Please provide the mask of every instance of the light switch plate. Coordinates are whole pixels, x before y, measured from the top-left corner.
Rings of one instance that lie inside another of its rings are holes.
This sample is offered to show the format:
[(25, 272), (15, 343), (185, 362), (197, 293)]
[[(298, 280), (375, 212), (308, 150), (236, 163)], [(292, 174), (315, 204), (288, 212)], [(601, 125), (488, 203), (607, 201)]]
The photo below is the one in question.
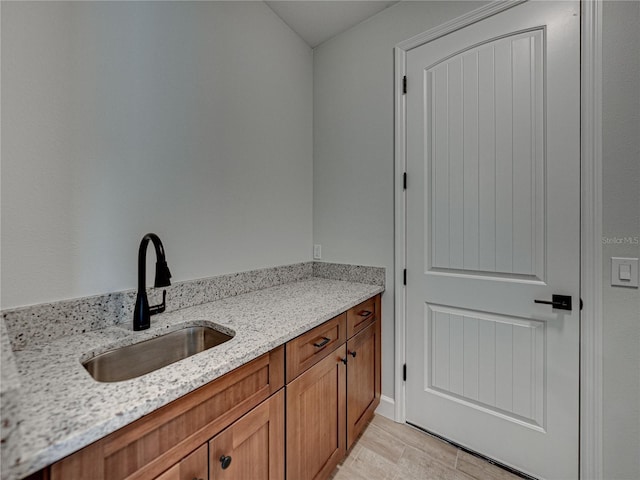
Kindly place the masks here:
[(639, 271), (638, 273), (639, 262), (638, 258), (611, 257), (611, 286), (623, 286), (635, 288), (639, 288)]

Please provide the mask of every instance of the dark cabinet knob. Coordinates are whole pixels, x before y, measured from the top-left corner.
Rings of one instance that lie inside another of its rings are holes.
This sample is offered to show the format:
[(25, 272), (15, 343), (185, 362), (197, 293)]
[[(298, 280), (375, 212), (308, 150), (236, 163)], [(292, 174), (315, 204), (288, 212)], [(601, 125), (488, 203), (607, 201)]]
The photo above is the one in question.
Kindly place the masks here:
[(356, 357), (356, 353), (358, 352), (355, 351), (349, 351), (348, 354), (352, 355), (353, 359), (354, 358)]
[(340, 358), (340, 360), (343, 364), (347, 365), (347, 357), (343, 358)]
[(226, 456), (224, 455), (220, 457), (220, 460), (222, 469), (227, 469), (230, 465), (232, 460), (231, 456)]

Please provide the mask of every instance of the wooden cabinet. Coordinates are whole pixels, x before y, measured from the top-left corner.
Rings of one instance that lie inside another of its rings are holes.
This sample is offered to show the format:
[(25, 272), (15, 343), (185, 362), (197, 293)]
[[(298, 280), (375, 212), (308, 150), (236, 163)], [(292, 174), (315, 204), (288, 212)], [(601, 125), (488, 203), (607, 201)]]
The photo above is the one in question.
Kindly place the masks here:
[(347, 449), (350, 448), (371, 419), (380, 399), (381, 385), (381, 376), (380, 372), (381, 360), (380, 356), (381, 352), (380, 321), (375, 321), (347, 342), (348, 367), (347, 376), (348, 385), (347, 390)]
[[(324, 352), (324, 357), (289, 382), (290, 376), (287, 371), (287, 478), (298, 480), (319, 480), (327, 478), (345, 455), (347, 451), (371, 419), (380, 399), (380, 367), (381, 363), (380, 314), (380, 297), (379, 295), (348, 311), (346, 315), (346, 327), (353, 335), (344, 343), (334, 342), (335, 346), (331, 351)], [(299, 345), (323, 337), (327, 325), (344, 325), (345, 316), (341, 315), (312, 330), (306, 334), (286, 344), (286, 353), (288, 358), (290, 350), (298, 349)], [(296, 371), (304, 370), (297, 364)]]
[(208, 459), (208, 449), (206, 443), (190, 454), (167, 471), (160, 475), (154, 480), (205, 480), (209, 479)]
[(154, 480), (284, 480), (284, 390), (283, 388), (220, 433), (159, 476)]
[(50, 471), (52, 480), (88, 479), (97, 480), (146, 480), (167, 473), (192, 452), (204, 445), (217, 434), (275, 393), (284, 386), (284, 347), (280, 347), (246, 364), (92, 444), (52, 465)]
[(345, 342), (346, 338), (346, 323), (347, 315), (344, 313), (328, 321), (290, 341), (286, 345), (286, 382), (289, 383), (303, 372), (324, 358)]
[(284, 389), (280, 391), (261, 404), (211, 440), (209, 444), (209, 460), (210, 478), (217, 480), (284, 480)]
[(346, 425), (346, 365), (343, 361), (346, 356), (346, 346), (343, 344), (329, 355), (287, 385), (287, 478), (299, 480), (327, 478), (346, 453), (346, 439), (344, 434)]
[(347, 322), (347, 337), (350, 338), (364, 328), (373, 322), (380, 314), (380, 295), (373, 297), (350, 309), (346, 312)]
[(285, 469), (288, 480), (322, 480), (327, 479), (372, 417), (380, 397), (380, 294), (273, 350), (44, 469), (32, 477), (53, 480), (195, 480), (285, 480)]

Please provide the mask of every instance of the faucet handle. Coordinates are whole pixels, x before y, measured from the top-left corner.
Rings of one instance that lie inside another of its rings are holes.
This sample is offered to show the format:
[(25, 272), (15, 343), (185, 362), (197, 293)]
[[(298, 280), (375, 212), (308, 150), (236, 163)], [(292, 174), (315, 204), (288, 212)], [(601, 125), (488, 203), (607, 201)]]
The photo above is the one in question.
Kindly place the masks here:
[(152, 306), (149, 307), (149, 315), (153, 315), (164, 312), (166, 308), (166, 290), (163, 290), (163, 297), (162, 302), (163, 303)]

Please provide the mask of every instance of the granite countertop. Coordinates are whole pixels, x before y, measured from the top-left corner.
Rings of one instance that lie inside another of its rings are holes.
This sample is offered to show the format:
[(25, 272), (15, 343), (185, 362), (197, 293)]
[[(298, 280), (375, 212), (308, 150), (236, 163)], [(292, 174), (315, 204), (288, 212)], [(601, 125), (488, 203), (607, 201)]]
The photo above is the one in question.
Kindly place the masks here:
[[(14, 353), (20, 384), (20, 432), (17, 449), (20, 459), (9, 472), (8, 478), (20, 478), (47, 466), (261, 355), (382, 291), (381, 286), (315, 278), (278, 286), (154, 316), (150, 330), (135, 333), (128, 324), (61, 338), (46, 345)], [(213, 324), (235, 331), (233, 339), (221, 345), (140, 377), (116, 383), (100, 383), (93, 380), (81, 364), (82, 360), (113, 348), (149, 339), (186, 326)]]
[(7, 331), (3, 319), (0, 319), (0, 418), (2, 422), (0, 429), (0, 465), (10, 465), (14, 463), (18, 457), (19, 433), (19, 426), (18, 422), (20, 409), (20, 379), (11, 348)]

